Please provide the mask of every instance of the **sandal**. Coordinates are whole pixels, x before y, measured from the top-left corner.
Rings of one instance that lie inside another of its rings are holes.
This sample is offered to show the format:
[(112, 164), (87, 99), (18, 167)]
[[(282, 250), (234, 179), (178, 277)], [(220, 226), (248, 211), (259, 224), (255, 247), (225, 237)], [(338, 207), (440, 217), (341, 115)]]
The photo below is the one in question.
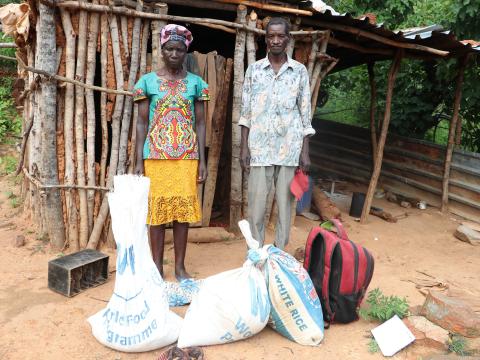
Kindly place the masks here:
[(204, 360), (204, 354), (203, 350), (199, 347), (191, 347), (183, 349), (177, 348), (179, 347), (174, 346), (165, 351), (161, 354), (157, 360)]

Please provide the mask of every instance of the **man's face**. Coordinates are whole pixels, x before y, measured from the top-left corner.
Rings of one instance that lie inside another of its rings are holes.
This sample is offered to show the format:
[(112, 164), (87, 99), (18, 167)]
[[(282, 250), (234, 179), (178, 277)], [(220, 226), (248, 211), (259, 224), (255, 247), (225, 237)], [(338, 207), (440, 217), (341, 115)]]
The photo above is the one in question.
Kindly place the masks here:
[(288, 44), (290, 39), (289, 34), (286, 33), (285, 25), (281, 24), (271, 24), (268, 28), (266, 35), (266, 42), (268, 51), (273, 55), (280, 55), (285, 53)]

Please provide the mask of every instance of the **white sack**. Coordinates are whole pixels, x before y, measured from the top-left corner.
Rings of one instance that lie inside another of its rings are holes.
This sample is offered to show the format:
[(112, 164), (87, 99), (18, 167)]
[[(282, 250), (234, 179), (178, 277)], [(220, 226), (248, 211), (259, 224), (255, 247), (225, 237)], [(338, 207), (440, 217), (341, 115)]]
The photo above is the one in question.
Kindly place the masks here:
[[(266, 279), (271, 308), (269, 325), (282, 335), (300, 344), (314, 346), (319, 345), (324, 338), (324, 324), (321, 303), (308, 273), (294, 257), (272, 245), (265, 245), (257, 256), (263, 258), (267, 254), (266, 260), (263, 262), (262, 269)], [(239, 223), (242, 234), (248, 242), (255, 241), (252, 236), (248, 222), (244, 220)]]
[(166, 346), (175, 342), (178, 338), (181, 326), (182, 320), (179, 316), (169, 310), (167, 298), (164, 290), (163, 281), (152, 259), (148, 241), (146, 221), (148, 206), (148, 195), (150, 183), (149, 178), (130, 175), (123, 175), (114, 177), (114, 191), (108, 195), (114, 237), (117, 244), (117, 267), (114, 292), (106, 308), (89, 318), (93, 334), (98, 341), (106, 346), (120, 351), (131, 352), (137, 352), (148, 351)]
[[(270, 308), (265, 278), (262, 273), (255, 265), (260, 261), (265, 261), (260, 258), (248, 258), (242, 268), (228, 271), (206, 278), (201, 286), (199, 293), (195, 295), (185, 317), (178, 341), (178, 347), (183, 348), (193, 346), (213, 345), (227, 343), (251, 337), (261, 331), (267, 324), (270, 312)], [(248, 244), (258, 248), (258, 242)]]

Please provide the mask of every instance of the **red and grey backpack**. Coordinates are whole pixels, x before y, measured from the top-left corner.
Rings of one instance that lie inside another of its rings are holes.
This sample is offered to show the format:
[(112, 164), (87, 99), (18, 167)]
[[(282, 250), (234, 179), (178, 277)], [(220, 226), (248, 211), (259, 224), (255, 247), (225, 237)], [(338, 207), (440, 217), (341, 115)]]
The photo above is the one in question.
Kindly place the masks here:
[(328, 323), (347, 323), (358, 320), (358, 309), (363, 299), (373, 274), (374, 268), (374, 259), (368, 250), (363, 247), (352, 242), (348, 237), (340, 221), (333, 218), (332, 223), (336, 226), (337, 233), (329, 231), (319, 226), (311, 229), (306, 243), (304, 265), (312, 280), (318, 295), (321, 300), (324, 320)]

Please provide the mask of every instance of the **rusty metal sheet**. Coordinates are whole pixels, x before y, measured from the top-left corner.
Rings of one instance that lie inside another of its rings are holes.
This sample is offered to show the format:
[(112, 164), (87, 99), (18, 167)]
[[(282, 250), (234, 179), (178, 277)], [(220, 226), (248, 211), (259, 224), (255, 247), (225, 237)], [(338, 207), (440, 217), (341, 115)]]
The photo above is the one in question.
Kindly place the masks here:
[[(439, 206), (441, 201), (442, 185), (445, 148), (439, 145), (420, 140), (389, 135), (386, 145), (380, 181), (384, 189), (425, 200), (432, 206)], [(370, 132), (366, 129), (328, 121), (322, 120), (313, 123), (318, 133), (311, 141), (311, 157), (313, 170), (321, 174), (346, 179), (365, 184), (369, 183), (372, 170), (372, 159), (370, 143)], [(480, 219), (480, 154), (457, 150), (453, 155), (449, 191), (449, 207), (452, 212), (464, 217), (472, 219)]]

